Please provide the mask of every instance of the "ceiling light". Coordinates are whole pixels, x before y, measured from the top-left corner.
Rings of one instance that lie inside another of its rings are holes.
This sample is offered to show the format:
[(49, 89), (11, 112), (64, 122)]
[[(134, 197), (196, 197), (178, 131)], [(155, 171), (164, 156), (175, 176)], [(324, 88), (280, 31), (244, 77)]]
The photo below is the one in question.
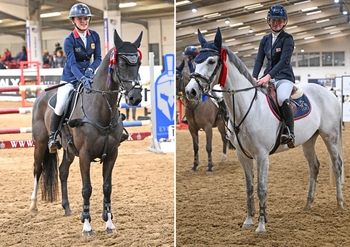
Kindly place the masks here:
[(347, 10), (345, 10), (341, 13), (343, 13), (343, 15), (347, 15), (348, 11), (347, 13)]
[(204, 35), (206, 37), (213, 36), (217, 34), (215, 33), (216, 32)]
[(2, 21), (4, 20), (0, 20), (0, 23), (4, 22)]
[(259, 36), (264, 35), (267, 33), (265, 32), (259, 32), (261, 33), (256, 33), (255, 36)]
[(303, 38), (306, 40), (311, 39), (316, 37), (314, 36), (310, 36)]
[[(201, 30), (201, 33), (207, 33), (209, 31), (207, 30)], [(194, 33), (194, 34), (198, 34), (198, 31), (197, 31), (195, 32)]]
[(221, 14), (217, 13), (211, 13), (213, 14), (203, 15), (204, 18), (211, 18), (221, 16)]
[(231, 24), (228, 26), (233, 27), (244, 25), (243, 24), (243, 22), (241, 22), (239, 23)]
[(196, 8), (192, 8), (192, 10), (190, 10), (194, 13), (198, 11), (197, 10)]
[(300, 51), (303, 53), (306, 51), (302, 48)]
[(320, 10), (312, 12), (305, 13), (307, 14), (305, 15), (310, 15), (317, 14), (323, 12)]
[(183, 23), (179, 22), (176, 22), (176, 25), (181, 25)]
[(253, 33), (253, 30), (250, 28), (248, 32), (249, 33)]
[(305, 12), (317, 9), (319, 8), (316, 6), (314, 7), (307, 8), (300, 10), (303, 12)]
[(249, 10), (252, 9), (262, 7), (264, 6), (260, 3), (258, 4), (254, 4), (246, 6), (244, 8)]
[(302, 32), (300, 33), (295, 34), (297, 35), (302, 35), (308, 33), (306, 32)]
[(229, 18), (228, 20), (227, 18), (225, 21), (225, 24), (229, 24), (230, 22)]
[(294, 5), (297, 5), (307, 3), (311, 1), (309, 0), (305, 0), (307, 1), (303, 1), (294, 3)]
[(339, 3), (339, 0), (334, 0), (334, 3)]
[(192, 3), (188, 0), (186, 0), (182, 1), (176, 2), (176, 6), (184, 5)]
[(238, 30), (240, 30), (245, 29), (251, 27), (249, 26), (242, 26), (244, 27), (239, 27)]
[(242, 44), (243, 47), (251, 45), (251, 43), (245, 43), (247, 44)]
[(247, 55), (243, 55), (243, 57), (250, 57), (252, 55), (250, 54), (245, 54)]
[(288, 30), (293, 29), (299, 27), (295, 25), (293, 26), (287, 26), (286, 29)]
[(333, 31), (335, 32), (330, 32), (331, 35), (336, 34), (342, 32), (340, 31)]
[(324, 20), (319, 20), (315, 22), (317, 23), (321, 23), (330, 21), (330, 19), (322, 19)]
[(226, 42), (230, 42), (236, 40), (235, 38), (231, 38), (233, 39), (228, 39), (224, 41)]
[(61, 15), (61, 12), (52, 12), (50, 13), (46, 13), (40, 14), (41, 19), (42, 18), (45, 18), (59, 16)]
[(135, 2), (129, 2), (127, 3), (119, 3), (119, 8), (122, 8), (133, 7), (137, 5)]
[(332, 26), (324, 27), (325, 30), (335, 28), (337, 27), (334, 25)]

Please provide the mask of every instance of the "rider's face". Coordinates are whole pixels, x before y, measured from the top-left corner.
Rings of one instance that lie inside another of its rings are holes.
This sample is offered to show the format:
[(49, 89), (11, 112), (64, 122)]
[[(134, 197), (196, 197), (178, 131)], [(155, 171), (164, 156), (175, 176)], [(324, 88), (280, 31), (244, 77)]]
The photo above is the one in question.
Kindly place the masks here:
[(281, 30), (286, 23), (286, 20), (282, 19), (269, 19), (268, 21), (272, 29), (277, 31)]
[(88, 28), (90, 20), (91, 17), (81, 16), (77, 16), (79, 17), (74, 17), (73, 21), (77, 27), (81, 30), (85, 30), (84, 31)]

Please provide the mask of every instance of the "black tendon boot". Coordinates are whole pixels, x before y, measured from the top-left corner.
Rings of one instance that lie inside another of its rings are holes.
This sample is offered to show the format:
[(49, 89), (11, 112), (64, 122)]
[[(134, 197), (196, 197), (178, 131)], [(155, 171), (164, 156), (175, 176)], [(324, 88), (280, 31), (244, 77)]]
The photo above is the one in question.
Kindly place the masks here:
[(292, 108), (290, 104), (289, 99), (288, 99), (284, 101), (281, 107), (282, 115), (286, 125), (286, 131), (281, 136), (281, 144), (287, 144), (289, 148), (294, 148), (295, 137), (294, 134), (294, 114)]
[(56, 153), (58, 148), (58, 145), (55, 139), (56, 132), (58, 129), (60, 122), (61, 118), (62, 117), (57, 115), (53, 112), (51, 117), (50, 124), (50, 131), (48, 144), (48, 148), (50, 153)]

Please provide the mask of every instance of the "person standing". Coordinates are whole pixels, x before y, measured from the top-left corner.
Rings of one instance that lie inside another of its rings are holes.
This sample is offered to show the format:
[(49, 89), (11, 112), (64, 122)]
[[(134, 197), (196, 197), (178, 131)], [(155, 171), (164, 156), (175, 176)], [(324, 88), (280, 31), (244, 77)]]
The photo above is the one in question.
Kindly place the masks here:
[[(294, 126), (294, 114), (289, 100), (293, 87), (295, 79), (294, 73), (291, 64), (291, 59), (294, 49), (294, 41), (293, 36), (284, 31), (284, 29), (288, 21), (288, 14), (285, 8), (279, 4), (274, 4), (269, 10), (267, 16), (267, 22), (272, 32), (264, 36), (261, 40), (252, 75), (258, 84), (264, 86), (269, 82), (273, 83), (276, 89), (278, 104), (281, 110), (282, 116), (285, 122), (286, 126), (285, 132), (281, 136), (281, 144), (287, 144), (289, 148), (293, 148), (295, 143)], [(258, 78), (261, 69), (265, 58), (267, 59), (266, 68), (262, 77)]]
[[(91, 85), (95, 70), (101, 64), (101, 47), (99, 34), (95, 31), (88, 29), (91, 19), (92, 14), (88, 6), (82, 3), (77, 3), (71, 7), (69, 15), (70, 21), (74, 26), (74, 30), (65, 38), (64, 45), (64, 50), (66, 54), (66, 61), (63, 70), (60, 83), (65, 85), (58, 88), (57, 95), (57, 102), (54, 111), (51, 116), (48, 146), (50, 153), (56, 153), (58, 148), (55, 138), (66, 103), (68, 99), (69, 92), (75, 88), (79, 83), (83, 83), (85, 88), (85, 93), (90, 93)], [(91, 60), (93, 56), (93, 62)]]

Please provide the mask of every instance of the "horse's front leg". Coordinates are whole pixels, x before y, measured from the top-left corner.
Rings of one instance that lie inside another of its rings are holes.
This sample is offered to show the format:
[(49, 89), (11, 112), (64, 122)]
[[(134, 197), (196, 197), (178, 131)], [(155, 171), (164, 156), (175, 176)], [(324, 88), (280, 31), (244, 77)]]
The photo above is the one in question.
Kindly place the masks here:
[(266, 210), (266, 206), (267, 186), (268, 175), (269, 165), (269, 157), (267, 153), (266, 156), (261, 157), (257, 158), (257, 165), (258, 183), (257, 192), (259, 200), (259, 223), (257, 228), (255, 232), (258, 233), (266, 233), (265, 224), (266, 223), (268, 222), (268, 218)]
[[(60, 173), (61, 188), (62, 200), (61, 204), (65, 211), (65, 216), (67, 216), (71, 215), (70, 202), (69, 204), (68, 195), (67, 182), (69, 174), (69, 169), (71, 164), (74, 160), (75, 156), (71, 153), (66, 153), (68, 152), (64, 151), (63, 156), (62, 162), (59, 169)], [(68, 155), (68, 159), (67, 157), (66, 155)]]
[(198, 152), (199, 148), (198, 143), (199, 139), (198, 138), (198, 130), (193, 129), (190, 125), (189, 127), (190, 133), (192, 137), (193, 147), (194, 153), (194, 157), (193, 166), (190, 171), (192, 172), (196, 172), (197, 171), (196, 169), (199, 164), (199, 156)]
[(213, 135), (212, 127), (211, 125), (207, 125), (205, 128), (206, 138), (206, 149), (208, 157), (208, 163), (207, 174), (213, 174), (212, 167), (213, 167), (212, 154), (212, 133)]
[(80, 219), (83, 224), (83, 229), (82, 231), (84, 236), (94, 236), (93, 231), (90, 224), (91, 220), (90, 211), (90, 198), (92, 193), (92, 189), (90, 175), (90, 160), (87, 159), (88, 155), (84, 154), (85, 153), (80, 152), (79, 160), (80, 162), (80, 168), (82, 179), (83, 186), (82, 189), (83, 205), (82, 214)]
[(103, 184), (103, 188), (104, 200), (102, 218), (106, 223), (106, 227), (105, 229), (108, 234), (114, 232), (112, 231), (116, 228), (115, 227), (112, 221), (113, 217), (113, 215), (111, 211), (111, 206), (112, 180), (112, 173), (117, 154), (112, 157), (104, 162), (103, 165), (103, 180), (104, 180)]
[(237, 156), (241, 164), (244, 171), (245, 176), (246, 194), (247, 212), (247, 216), (242, 226), (243, 229), (247, 229), (254, 225), (252, 216), (253, 217), (255, 215), (254, 194), (254, 171), (253, 160), (248, 158), (242, 153), (238, 151), (237, 152)]
[(225, 163), (225, 161), (227, 157), (226, 153), (227, 151), (227, 144), (228, 140), (226, 139), (225, 126), (223, 120), (220, 121), (223, 121), (219, 123), (218, 128), (219, 131), (221, 136), (221, 139), (223, 143), (222, 156), (221, 161), (221, 165), (224, 165)]

